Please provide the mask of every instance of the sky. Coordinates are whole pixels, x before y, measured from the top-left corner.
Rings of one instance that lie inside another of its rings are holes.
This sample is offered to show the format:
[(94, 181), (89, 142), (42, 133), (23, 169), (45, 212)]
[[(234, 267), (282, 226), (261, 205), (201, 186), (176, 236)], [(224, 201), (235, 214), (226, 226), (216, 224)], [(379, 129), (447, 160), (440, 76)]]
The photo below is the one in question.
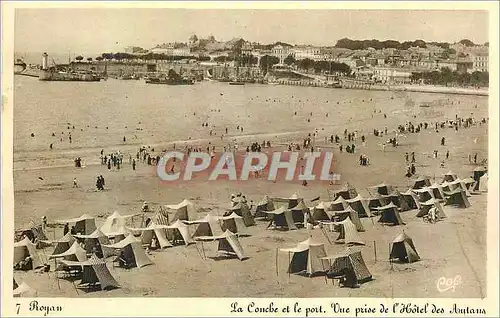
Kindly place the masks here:
[(143, 9), (97, 8), (91, 9), (47, 8), (45, 9), (16, 9), (15, 18), (15, 52), (49, 52), (56, 53), (71, 52), (76, 54), (87, 53), (117, 52), (130, 45), (139, 46), (149, 49), (160, 43), (177, 41), (185, 43), (192, 34), (202, 37), (213, 35), (219, 40), (229, 40), (235, 37), (241, 37), (248, 41), (266, 43), (281, 41), (293, 44), (306, 44), (326, 46), (333, 46), (340, 38), (385, 40), (390, 39), (401, 41), (421, 39), (425, 41), (454, 42), (466, 38), (480, 44), (488, 42), (488, 13), (484, 11), (451, 11), (353, 10), (262, 10), (168, 9)]

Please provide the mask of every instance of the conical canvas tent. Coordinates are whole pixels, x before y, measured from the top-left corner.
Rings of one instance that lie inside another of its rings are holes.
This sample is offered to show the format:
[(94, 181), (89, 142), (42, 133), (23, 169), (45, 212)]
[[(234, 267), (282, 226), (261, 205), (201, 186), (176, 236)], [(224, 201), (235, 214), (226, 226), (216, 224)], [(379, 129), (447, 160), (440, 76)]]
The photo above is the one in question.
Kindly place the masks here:
[(209, 214), (207, 214), (204, 218), (199, 220), (187, 222), (185, 223), (192, 224), (198, 224), (197, 228), (193, 234), (193, 238), (200, 236), (218, 236), (223, 233), (219, 221), (220, 218)]
[(467, 208), (471, 206), (471, 205), (467, 197), (465, 192), (460, 188), (456, 188), (456, 189), (450, 192), (446, 192), (446, 190), (444, 193), (446, 197), (446, 205), (452, 205), (461, 208)]
[(55, 240), (56, 245), (52, 254), (53, 255), (62, 253), (68, 250), (75, 241), (75, 239), (69, 232), (60, 239), (56, 241)]
[(268, 226), (268, 228), (272, 226), (274, 226), (274, 228), (278, 228), (284, 230), (296, 230), (297, 228), (295, 224), (293, 219), (292, 212), (284, 207), (279, 208), (275, 210), (267, 212), (270, 217), (271, 220)]
[(297, 193), (295, 193), (290, 197), (288, 199), (288, 209), (289, 209), (296, 206), (297, 205), (299, 201), (303, 201), (303, 199), (299, 197)]
[(439, 219), (446, 218), (446, 216), (442, 207), (438, 200), (434, 199), (430, 199), (430, 200), (421, 203), (421, 209), (420, 207), (418, 214), (415, 216), (420, 217), (422, 217), (428, 215), (431, 209), (435, 207), (436, 215), (436, 219)]
[(188, 226), (179, 220), (178, 220), (171, 224), (172, 225), (166, 227), (166, 231), (167, 237), (172, 243), (174, 245), (182, 244), (184, 245), (188, 245), (194, 243), (195, 243), (189, 232)]
[(357, 212), (359, 217), (371, 217), (371, 213), (369, 207), (369, 200), (365, 199), (359, 194), (355, 197), (356, 198), (346, 200), (350, 207)]
[(420, 189), (431, 185), (429, 178), (425, 177), (421, 177), (419, 178), (414, 180), (414, 185), (413, 183), (412, 189)]
[(384, 199), (384, 204), (381, 206), (391, 203), (391, 202), (398, 207), (400, 211), (406, 211), (410, 210), (410, 208), (405, 201), (399, 191), (395, 190), (393, 190), (392, 194), (385, 196), (380, 196), (388, 199), (386, 202)]
[(14, 277), (13, 279), (13, 290), (14, 290), (19, 286)]
[(109, 234), (120, 232), (119, 231), (126, 226), (127, 219), (129, 219), (137, 215), (121, 215), (118, 211), (114, 211), (111, 215), (107, 217), (104, 223), (100, 228), (101, 232), (108, 236), (108, 237), (112, 235)]
[(391, 202), (391, 203), (385, 206), (376, 208), (377, 210), (381, 212), (380, 218), (379, 218), (378, 222), (381, 223), (393, 225), (403, 225), (405, 224), (402, 220), (396, 206)]
[(487, 173), (487, 171), (486, 167), (478, 167), (474, 169), (473, 174), (473, 178), (476, 182), (475, 186), (473, 189), (473, 190), (478, 192), (481, 181), (480, 182), (481, 177)]
[(109, 245), (110, 241), (106, 235), (97, 228), (94, 232), (88, 235), (77, 235), (73, 236), (84, 241), (85, 250), (87, 254), (96, 253), (100, 258), (104, 257), (105, 258), (113, 255), (113, 250), (106, 248), (102, 247), (102, 245)]
[(231, 257), (236, 257), (241, 260), (247, 259), (248, 258), (244, 253), (243, 249), (238, 239), (237, 235), (228, 230), (227, 230), (221, 235), (217, 236), (213, 236), (197, 237), (197, 240), (208, 241), (218, 240), (218, 247), (217, 252), (218, 256)]
[(87, 254), (85, 250), (75, 241), (69, 249), (62, 253), (58, 254), (54, 254), (49, 257), (49, 259), (53, 259), (62, 258), (65, 260), (74, 261), (83, 261), (87, 260)]
[(144, 266), (152, 264), (151, 260), (149, 258), (146, 254), (141, 245), (141, 241), (137, 239), (130, 233), (125, 239), (117, 243), (111, 245), (105, 246), (107, 247), (119, 250), (121, 254), (114, 260), (119, 262), (120, 266), (129, 268), (134, 267), (140, 268)]
[(246, 226), (250, 226), (255, 225), (255, 222), (249, 208), (247, 204), (242, 202), (240, 202), (231, 208), (229, 212), (225, 216), (232, 214), (230, 213), (235, 213), (243, 218), (244, 223)]
[(225, 231), (229, 230), (231, 232), (240, 235), (238, 236), (248, 235), (247, 228), (247, 226), (245, 225), (242, 217), (233, 212), (230, 216), (222, 217), (222, 230)]
[(356, 229), (356, 227), (349, 217), (344, 220), (336, 223), (339, 227), (339, 235), (335, 242), (336, 243), (351, 245), (352, 244), (365, 245), (365, 244), (359, 235)]
[(57, 221), (57, 223), (65, 224), (66, 223), (71, 224), (75, 224), (75, 229), (76, 233), (83, 234), (90, 234), (96, 230), (97, 228), (95, 222), (95, 218), (86, 214), (83, 214), (83, 215), (77, 218), (62, 220)]
[(271, 211), (275, 209), (273, 201), (267, 196), (265, 196), (264, 199), (256, 204), (255, 214), (254, 217), (267, 217), (267, 215), (266, 211)]
[(184, 199), (181, 203), (173, 205), (166, 205), (164, 206), (168, 209), (175, 210), (175, 214), (172, 220), (173, 221), (179, 220), (192, 221), (197, 219), (197, 215), (196, 210), (194, 204), (190, 201), (186, 199)]
[(160, 248), (172, 247), (172, 245), (167, 238), (166, 232), (167, 226), (163, 225), (159, 225), (153, 222), (152, 222), (145, 228), (128, 228), (134, 233), (140, 233), (140, 238), (142, 245), (145, 245), (151, 248), (154, 240), (158, 243)]
[(390, 255), (390, 260), (394, 260), (397, 259), (403, 262), (411, 263), (420, 260), (420, 257), (417, 252), (413, 242), (409, 236), (403, 233), (393, 240)]
[(329, 206), (325, 203), (324, 202), (320, 202), (317, 206), (312, 209), (312, 216), (313, 220), (318, 222), (321, 221), (331, 221), (332, 218), (334, 214), (334, 212), (328, 210)]
[(387, 195), (391, 194), (393, 189), (391, 185), (388, 185), (384, 183), (379, 184), (371, 187), (369, 187), (375, 190), (377, 194), (382, 195)]
[(348, 207), (346, 210), (342, 211), (336, 211), (335, 210), (333, 219), (334, 218), (335, 222), (340, 222), (348, 218), (350, 219), (353, 224), (354, 224), (357, 231), (359, 232), (363, 232), (365, 231), (361, 221), (359, 218), (358, 213), (354, 210), (352, 208)]
[(406, 203), (410, 209), (419, 209), (420, 207), (420, 203), (418, 199), (418, 195), (415, 193), (410, 189), (408, 191), (401, 193), (402, 196)]
[(36, 297), (38, 293), (24, 282), (23, 283), (13, 290), (13, 297)]
[(344, 184), (341, 189), (333, 191), (329, 191), (330, 196), (335, 200), (340, 197), (341, 197), (346, 200), (352, 199), (358, 196), (357, 190), (353, 187), (348, 184)]
[(488, 192), (488, 175), (486, 172), (484, 175), (480, 177), (478, 189), (481, 192)]
[(329, 277), (346, 276), (346, 285), (354, 287), (356, 285), (372, 280), (372, 275), (367, 267), (362, 255), (361, 251), (355, 250), (351, 248), (347, 248), (345, 251), (337, 255), (324, 257), (323, 260), (329, 263), (327, 275)]
[(342, 197), (338, 197), (335, 201), (331, 202), (328, 202), (330, 207), (329, 210), (334, 211), (342, 211), (348, 208), (349, 206), (348, 202)]
[(309, 209), (305, 204), (303, 200), (300, 200), (295, 206), (289, 209), (291, 211), (293, 220), (296, 225), (303, 225), (305, 217), (305, 216), (309, 211)]
[(456, 174), (450, 171), (448, 172), (447, 173), (443, 175), (443, 183), (444, 181), (448, 182), (451, 182), (457, 179), (459, 177)]
[(295, 248), (280, 249), (280, 251), (288, 253), (292, 255), (287, 272), (291, 274), (301, 274), (309, 276), (325, 272), (325, 264), (327, 263), (321, 259), (326, 256), (326, 251), (323, 243), (317, 242), (310, 238), (300, 243), (299, 242)]
[(25, 261), (27, 257), (31, 258), (32, 265), (32, 269), (35, 269), (44, 265), (43, 261), (38, 254), (36, 250), (36, 246), (26, 237), (21, 241), (14, 243), (14, 249), (13, 266), (21, 262), (21, 261)]
[(367, 199), (365, 200), (367, 200), (370, 211), (372, 211), (376, 210), (375, 208), (385, 205), (386, 204), (381, 204), (381, 201), (376, 197), (371, 197)]
[(87, 287), (94, 287), (98, 286), (102, 290), (107, 290), (121, 287), (112, 275), (107, 267), (106, 263), (103, 259), (99, 259), (96, 255), (93, 255), (86, 261), (79, 262), (75, 261), (68, 261), (62, 260), (61, 263), (67, 267), (81, 267), (82, 271), (82, 278), (78, 285), (80, 287), (86, 286)]

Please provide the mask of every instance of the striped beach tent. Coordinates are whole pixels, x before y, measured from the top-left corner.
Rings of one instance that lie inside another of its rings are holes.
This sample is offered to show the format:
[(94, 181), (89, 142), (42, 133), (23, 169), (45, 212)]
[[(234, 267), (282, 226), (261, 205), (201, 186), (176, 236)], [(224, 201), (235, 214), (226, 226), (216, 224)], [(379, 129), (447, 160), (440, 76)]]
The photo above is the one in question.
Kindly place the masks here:
[(182, 244), (187, 245), (191, 244), (195, 242), (189, 232), (188, 225), (185, 224), (179, 220), (176, 220), (175, 222), (170, 225), (166, 227), (166, 232), (167, 238), (171, 241), (173, 245)]
[(393, 240), (390, 255), (390, 259), (391, 261), (396, 259), (402, 262), (412, 263), (421, 259), (417, 252), (412, 239), (408, 235), (404, 233), (401, 234)]
[(327, 256), (322, 259), (329, 263), (329, 267), (327, 273), (327, 277), (336, 277), (343, 276), (346, 278), (344, 284), (350, 287), (354, 287), (359, 284), (372, 280), (372, 275), (367, 267), (363, 257), (361, 251), (350, 247), (337, 255)]

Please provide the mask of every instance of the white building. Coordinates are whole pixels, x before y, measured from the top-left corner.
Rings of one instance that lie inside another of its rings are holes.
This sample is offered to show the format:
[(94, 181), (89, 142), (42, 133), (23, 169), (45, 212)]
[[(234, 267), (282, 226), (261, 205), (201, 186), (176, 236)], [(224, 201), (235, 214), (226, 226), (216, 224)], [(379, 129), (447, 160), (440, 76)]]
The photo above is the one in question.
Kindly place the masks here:
[(279, 64), (284, 64), (284, 60), (290, 55), (290, 48), (287, 46), (279, 45), (277, 45), (273, 47), (271, 51), (271, 55), (279, 58), (280, 61)]
[(311, 59), (316, 61), (324, 59), (324, 55), (321, 53), (321, 49), (317, 47), (309, 46), (297, 46), (292, 49), (291, 52), (295, 59), (298, 60), (307, 59), (305, 58)]
[(373, 67), (373, 79), (380, 82), (385, 83), (406, 83), (410, 82), (410, 78), (412, 71), (398, 68), (378, 67)]
[(472, 63), (473, 61), (472, 71), (487, 72), (489, 71), (489, 57), (488, 53), (476, 53), (471, 55)]

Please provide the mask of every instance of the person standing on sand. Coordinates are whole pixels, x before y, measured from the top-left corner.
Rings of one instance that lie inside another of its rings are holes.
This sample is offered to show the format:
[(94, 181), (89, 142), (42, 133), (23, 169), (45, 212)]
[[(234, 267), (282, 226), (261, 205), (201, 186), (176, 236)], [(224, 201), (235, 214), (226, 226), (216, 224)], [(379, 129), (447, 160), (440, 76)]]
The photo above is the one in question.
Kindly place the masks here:
[(412, 152), (411, 154), (412, 158), (411, 162), (414, 163), (416, 162), (415, 157), (415, 152)]
[(445, 137), (442, 137), (441, 141), (441, 145), (444, 146), (445, 144)]
[(136, 162), (134, 158), (132, 161), (132, 168), (135, 172), (136, 168)]
[(64, 226), (63, 232), (63, 236), (67, 234), (69, 231), (69, 225), (67, 222)]
[(73, 188), (78, 188), (77, 180), (75, 177), (73, 180)]
[(449, 159), (449, 150), (447, 150), (446, 155), (446, 159)]

